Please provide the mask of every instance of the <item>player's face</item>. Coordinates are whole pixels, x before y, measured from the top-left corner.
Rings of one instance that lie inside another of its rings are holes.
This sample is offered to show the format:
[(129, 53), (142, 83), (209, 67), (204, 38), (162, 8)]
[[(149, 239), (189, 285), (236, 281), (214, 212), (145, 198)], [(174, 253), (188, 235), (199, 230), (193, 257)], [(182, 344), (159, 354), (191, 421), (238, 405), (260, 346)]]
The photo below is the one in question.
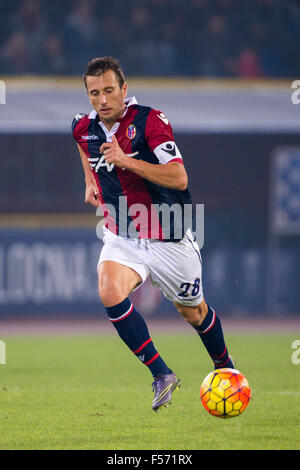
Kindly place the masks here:
[(121, 88), (117, 77), (114, 71), (110, 70), (99, 76), (87, 76), (86, 79), (87, 90), (90, 102), (93, 107), (98, 114), (100, 120), (106, 123), (113, 123), (122, 116), (125, 107), (124, 100), (127, 94), (127, 83), (124, 83)]

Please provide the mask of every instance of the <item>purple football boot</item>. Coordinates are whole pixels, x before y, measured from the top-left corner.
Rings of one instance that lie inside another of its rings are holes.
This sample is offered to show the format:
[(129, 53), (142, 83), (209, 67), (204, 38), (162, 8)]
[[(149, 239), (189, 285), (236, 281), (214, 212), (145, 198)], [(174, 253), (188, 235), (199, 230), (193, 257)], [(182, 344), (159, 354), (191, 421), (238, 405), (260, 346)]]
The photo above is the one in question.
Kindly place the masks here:
[(154, 381), (152, 385), (155, 395), (152, 404), (152, 409), (157, 412), (162, 406), (166, 407), (171, 403), (172, 393), (176, 390), (178, 390), (181, 385), (181, 383), (174, 373), (166, 375), (160, 374), (154, 378)]

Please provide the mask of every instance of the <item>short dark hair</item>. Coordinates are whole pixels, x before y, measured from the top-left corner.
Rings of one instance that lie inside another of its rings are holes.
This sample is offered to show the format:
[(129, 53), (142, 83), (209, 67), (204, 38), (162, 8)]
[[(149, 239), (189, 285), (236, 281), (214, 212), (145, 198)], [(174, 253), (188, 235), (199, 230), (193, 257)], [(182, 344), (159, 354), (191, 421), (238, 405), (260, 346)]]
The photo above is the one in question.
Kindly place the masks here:
[(113, 57), (107, 56), (103, 56), (105, 57), (95, 58), (88, 62), (86, 71), (83, 75), (83, 79), (86, 87), (87, 87), (86, 78), (88, 76), (100, 76), (104, 73), (110, 70), (114, 71), (117, 77), (120, 87), (121, 88), (125, 82), (125, 77), (121, 67), (119, 61)]

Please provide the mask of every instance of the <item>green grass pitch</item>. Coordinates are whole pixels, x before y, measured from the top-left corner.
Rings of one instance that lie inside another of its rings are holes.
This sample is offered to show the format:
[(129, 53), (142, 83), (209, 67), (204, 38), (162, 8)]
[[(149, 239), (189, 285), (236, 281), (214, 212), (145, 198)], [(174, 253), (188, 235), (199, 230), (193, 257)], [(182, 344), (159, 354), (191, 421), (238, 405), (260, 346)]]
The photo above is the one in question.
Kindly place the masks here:
[(148, 370), (127, 349), (116, 335), (22, 337), (18, 336), (4, 337), (7, 353), (7, 365), (0, 365), (0, 449), (66, 449), (135, 450), (258, 449), (300, 449), (300, 365), (294, 365), (291, 360), (293, 350), (290, 346), (295, 339), (300, 339), (300, 333), (234, 334), (225, 335), (230, 351), (237, 361), (237, 368), (246, 375), (252, 389), (252, 400), (242, 416), (226, 420), (210, 416), (202, 406), (199, 397), (199, 388), (203, 379), (212, 369), (211, 363), (197, 335), (191, 334), (162, 335), (152, 334), (153, 339), (162, 356), (182, 380), (182, 389), (174, 393), (172, 406), (156, 414), (150, 409), (153, 396), (151, 386), (152, 378)]

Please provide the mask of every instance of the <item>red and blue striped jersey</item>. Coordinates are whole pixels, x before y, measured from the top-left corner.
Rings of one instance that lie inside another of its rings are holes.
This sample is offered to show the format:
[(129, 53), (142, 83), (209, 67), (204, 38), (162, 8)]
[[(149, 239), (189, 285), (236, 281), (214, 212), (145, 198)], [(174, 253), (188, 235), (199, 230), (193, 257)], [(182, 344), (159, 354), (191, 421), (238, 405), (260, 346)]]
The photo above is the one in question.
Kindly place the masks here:
[[(84, 114), (77, 114), (73, 120), (72, 125), (73, 136), (84, 152), (89, 161), (91, 169), (99, 189), (101, 206), (109, 223), (105, 225), (117, 235), (128, 237), (127, 228), (133, 223), (139, 238), (152, 238), (167, 241), (176, 241), (182, 239), (187, 228), (183, 219), (184, 206), (192, 203), (189, 189), (182, 191), (163, 187), (153, 183), (126, 169), (120, 168), (106, 162), (104, 156), (100, 154), (100, 147), (105, 142), (111, 142), (114, 133), (121, 148), (129, 157), (139, 159), (154, 164), (166, 164), (174, 161), (182, 163), (182, 157), (178, 148), (175, 143), (172, 128), (166, 116), (160, 111), (147, 106), (138, 105), (134, 97), (125, 101), (126, 109), (123, 117), (116, 122), (110, 131), (106, 127), (100, 120), (95, 110), (88, 115)], [(170, 211), (169, 221), (162, 213), (161, 207), (176, 207), (180, 211)], [(137, 205), (143, 205), (147, 210), (147, 217), (141, 217)], [(119, 222), (123, 216), (123, 225)], [(183, 227), (179, 236), (180, 229), (179, 224)], [(126, 227), (124, 234), (124, 218)]]

